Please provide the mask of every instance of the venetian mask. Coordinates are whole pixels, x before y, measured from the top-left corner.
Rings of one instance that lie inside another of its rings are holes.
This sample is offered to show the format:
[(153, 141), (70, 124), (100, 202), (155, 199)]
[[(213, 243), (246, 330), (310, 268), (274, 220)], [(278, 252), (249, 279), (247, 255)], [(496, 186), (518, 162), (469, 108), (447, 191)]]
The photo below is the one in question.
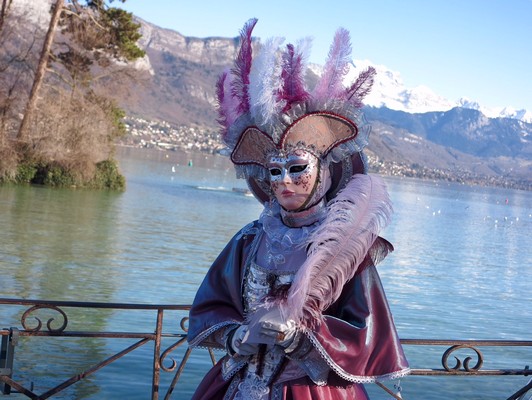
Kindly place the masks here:
[(320, 162), (318, 158), (308, 151), (302, 150), (296, 150), (285, 155), (278, 155), (270, 157), (267, 167), (269, 172), (270, 184), (273, 194), (283, 208), (289, 211), (296, 211), (304, 209), (310, 205), (312, 205), (311, 201), (315, 196), (316, 190), (320, 185)]

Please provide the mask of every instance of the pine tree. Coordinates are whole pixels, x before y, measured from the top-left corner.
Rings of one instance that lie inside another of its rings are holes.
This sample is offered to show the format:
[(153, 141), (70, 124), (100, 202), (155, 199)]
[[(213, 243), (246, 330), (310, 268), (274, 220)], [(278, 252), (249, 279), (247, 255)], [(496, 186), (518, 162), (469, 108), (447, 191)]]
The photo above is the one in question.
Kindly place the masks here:
[[(17, 148), (20, 153), (18, 158), (25, 164), (32, 163), (37, 166), (33, 169), (62, 170), (71, 178), (64, 180), (70, 184), (90, 181), (96, 172), (99, 164), (112, 156), (116, 137), (124, 134), (123, 112), (112, 99), (98, 91), (98, 82), (103, 81), (110, 84), (128, 75), (128, 63), (145, 55), (136, 43), (141, 36), (139, 32), (140, 25), (134, 22), (132, 14), (121, 9), (110, 7), (113, 0), (80, 1), (76, 0), (56, 0), (52, 8), (52, 15), (41, 51), (23, 116), (17, 135)], [(10, 0), (2, 0), (2, 13), (8, 4)], [(0, 179), (2, 173), (0, 164)]]

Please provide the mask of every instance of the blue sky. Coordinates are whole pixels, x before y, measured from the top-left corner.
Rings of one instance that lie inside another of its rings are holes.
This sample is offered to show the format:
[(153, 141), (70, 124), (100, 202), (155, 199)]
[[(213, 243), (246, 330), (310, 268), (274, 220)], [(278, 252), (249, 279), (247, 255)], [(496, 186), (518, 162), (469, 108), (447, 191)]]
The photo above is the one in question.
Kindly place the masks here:
[(426, 85), (438, 94), (452, 100), (466, 97), (488, 107), (512, 106), (517, 109), (525, 108), (532, 111), (532, 0), (336, 0), (324, 1), (270, 0), (266, 1), (206, 0), (187, 1), (175, 0), (128, 0), (122, 7), (142, 18), (159, 26), (175, 30), (186, 36), (205, 37), (213, 36), (236, 37), (244, 22), (253, 16), (259, 19), (253, 35), (264, 39), (273, 36), (283, 36), (289, 43), (306, 36), (313, 37), (311, 61), (323, 64), (336, 29), (341, 26), (351, 31), (354, 59), (366, 59), (400, 73), (405, 85), (411, 87)]

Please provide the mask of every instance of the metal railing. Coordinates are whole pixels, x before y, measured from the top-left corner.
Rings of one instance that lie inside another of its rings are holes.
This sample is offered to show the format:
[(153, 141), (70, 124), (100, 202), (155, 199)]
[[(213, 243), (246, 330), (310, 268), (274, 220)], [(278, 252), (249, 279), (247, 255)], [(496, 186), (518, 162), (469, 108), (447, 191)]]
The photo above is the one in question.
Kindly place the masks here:
[[(0, 394), (19, 393), (31, 399), (46, 399), (58, 394), (73, 385), (132, 352), (149, 344), (153, 345), (151, 399), (158, 400), (161, 393), (161, 372), (174, 373), (163, 399), (170, 399), (184, 371), (192, 351), (186, 344), (189, 305), (161, 305), (30, 300), (0, 298), (0, 306), (16, 306), (24, 308), (20, 317), (20, 326), (0, 329)], [(132, 339), (137, 341), (52, 387), (40, 394), (36, 394), (32, 384), (15, 379), (15, 359), (20, 340), (32, 337), (58, 337), (81, 338)], [(480, 348), (489, 347), (525, 347), (532, 348), (532, 341), (474, 340), (445, 340), (401, 339), (403, 346), (428, 346), (432, 348), (440, 346), (446, 348), (441, 357), (441, 368), (412, 369), (411, 375), (426, 376), (505, 376), (514, 375), (525, 376), (532, 375), (528, 365), (522, 368), (506, 369), (483, 369), (485, 358)], [(75, 315), (75, 310), (104, 310), (132, 312), (141, 311), (152, 313), (155, 320), (153, 332), (127, 332), (116, 330), (109, 331), (84, 329), (80, 330), (68, 329), (71, 321), (65, 309)], [(180, 312), (186, 316), (180, 316), (178, 332), (163, 328), (165, 312)], [(532, 389), (532, 380), (509, 396), (507, 400), (517, 400)], [(166, 358), (181, 347), (185, 349), (180, 363), (172, 359), (170, 367), (164, 365)], [(392, 398), (402, 399), (401, 395), (378, 383)], [(475, 357), (467, 356), (462, 360), (457, 354), (465, 349)], [(163, 339), (173, 341), (163, 352), (162, 345)], [(216, 362), (215, 354), (209, 349), (212, 364)], [(449, 365), (449, 360), (453, 356), (455, 365)]]

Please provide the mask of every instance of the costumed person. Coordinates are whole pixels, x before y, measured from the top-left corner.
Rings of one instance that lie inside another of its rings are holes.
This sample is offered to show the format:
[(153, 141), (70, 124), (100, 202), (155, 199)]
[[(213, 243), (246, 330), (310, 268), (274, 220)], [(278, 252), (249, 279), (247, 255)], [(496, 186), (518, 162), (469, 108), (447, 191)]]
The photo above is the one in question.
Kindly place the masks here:
[(392, 208), (384, 183), (379, 177), (368, 175), (362, 150), (368, 134), (361, 126), (362, 99), (372, 87), (375, 71), (372, 67), (362, 73), (350, 87), (342, 84), (349, 67), (351, 48), (349, 33), (341, 28), (337, 32), (322, 74), (313, 90), (305, 88), (307, 39), (295, 46), (290, 43), (280, 51), (281, 39), (270, 39), (263, 44), (255, 57), (251, 34), (257, 20), (252, 18), (241, 31), (241, 46), (234, 67), (219, 78), (217, 91), (222, 137), (239, 176), (245, 178), (251, 191), (265, 207), (258, 221), (250, 223), (234, 236), (212, 265), (197, 293), (190, 312), (188, 338), (190, 346), (223, 349), (228, 353), (213, 367), (196, 390), (193, 399), (367, 399), (367, 394), (362, 384), (406, 375), (409, 370), (380, 280), (375, 267), (394, 247), (378, 234), (389, 221)]

